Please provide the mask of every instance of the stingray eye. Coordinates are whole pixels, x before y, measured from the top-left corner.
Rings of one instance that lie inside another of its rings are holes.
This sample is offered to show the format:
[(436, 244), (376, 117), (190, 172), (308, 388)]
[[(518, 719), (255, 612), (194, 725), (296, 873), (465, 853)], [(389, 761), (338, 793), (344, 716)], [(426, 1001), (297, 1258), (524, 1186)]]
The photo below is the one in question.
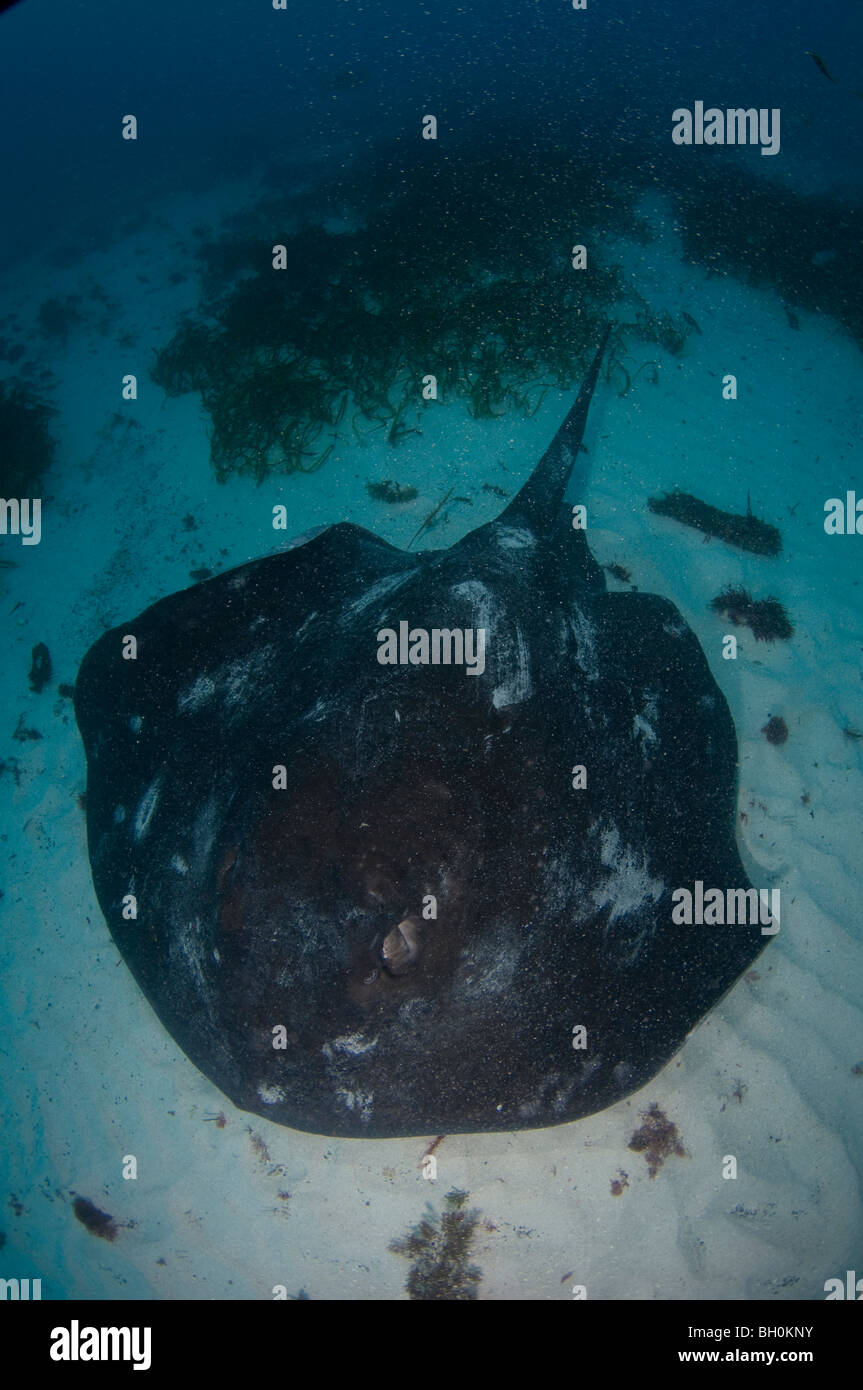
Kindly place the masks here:
[(391, 975), (398, 976), (406, 974), (418, 964), (422, 949), (422, 941), (420, 924), (416, 918), (408, 917), (391, 930), (384, 940), (381, 953), (383, 965)]

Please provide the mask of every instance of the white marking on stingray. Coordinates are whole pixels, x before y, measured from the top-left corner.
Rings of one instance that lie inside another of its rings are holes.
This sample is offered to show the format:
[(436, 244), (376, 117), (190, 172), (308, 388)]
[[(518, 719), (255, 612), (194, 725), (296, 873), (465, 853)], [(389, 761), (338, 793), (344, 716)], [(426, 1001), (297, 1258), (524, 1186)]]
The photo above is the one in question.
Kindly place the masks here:
[(203, 944), (200, 919), (195, 918), (183, 927), (179, 936), (178, 945), (193, 978), (197, 994), (209, 1009), (211, 1005), (211, 990), (203, 968)]
[(184, 876), (188, 873), (188, 865), (185, 859), (180, 854), (175, 854), (171, 860), (171, 867), (178, 873)]
[(465, 601), (471, 609), (471, 625), (476, 629), (483, 628), (486, 632), (486, 648), (493, 635), (496, 643), (497, 637), (498, 621), (501, 609), (500, 602), (487, 586), (476, 580), (468, 580), (453, 586), (451, 591), (454, 596)]
[(494, 656), (497, 671), (507, 671), (507, 679), (495, 688), (492, 697), (492, 702), (496, 708), (517, 704), (529, 698), (532, 692), (532, 682), (528, 648), (520, 625), (516, 624), (515, 629), (514, 640), (510, 639), (508, 634), (500, 632), (496, 635)]
[(415, 569), (385, 576), (373, 584), (357, 599), (346, 608), (339, 619), (341, 625), (345, 625), (380, 599), (392, 593), (402, 586), (419, 571)]
[(493, 596), (488, 587), (479, 580), (465, 580), (453, 586), (452, 593), (458, 597), (466, 600), (468, 604), (474, 606), (479, 609), (484, 619), (491, 608)]
[(114, 821), (117, 825), (121, 824), (125, 821), (127, 812), (125, 807), (123, 805), (119, 805), (115, 808), (114, 815)]
[(194, 862), (200, 864), (208, 858), (212, 848), (216, 833), (218, 821), (218, 808), (215, 798), (210, 797), (204, 804), (191, 829), (191, 837), (194, 850)]
[(143, 718), (139, 715), (134, 715), (129, 720), (129, 726), (132, 732), (136, 734), (140, 732), (143, 724)]
[(649, 874), (646, 853), (642, 851), (640, 855), (630, 846), (621, 844), (620, 834), (616, 827), (606, 827), (600, 831), (600, 856), (602, 865), (610, 871), (605, 881), (592, 889), (592, 898), (595, 906), (600, 909), (611, 903), (612, 907), (609, 924), (626, 915), (646, 906), (650, 901), (659, 902), (664, 890), (664, 883)]
[(341, 1036), (334, 1039), (331, 1045), (325, 1045), (325, 1051), (327, 1046), (331, 1046), (335, 1051), (354, 1056), (359, 1056), (371, 1051), (377, 1046), (378, 1040), (377, 1036), (371, 1039), (365, 1039), (360, 1031), (350, 1034)]
[(358, 1111), (363, 1123), (368, 1123), (373, 1113), (373, 1093), (350, 1090), (344, 1087), (338, 1087), (335, 1093), (337, 1099), (350, 1111)]
[(633, 736), (640, 741), (643, 753), (647, 752), (649, 745), (658, 743), (658, 736), (650, 721), (656, 721), (658, 717), (658, 697), (655, 691), (647, 691), (645, 697), (644, 709), (633, 718)]
[(599, 667), (596, 649), (596, 631), (583, 610), (575, 605), (569, 615), (569, 624), (576, 641), (575, 661), (589, 681), (599, 679)]
[(636, 738), (640, 738), (643, 747), (650, 743), (655, 743), (659, 740), (654, 730), (641, 714), (636, 714), (633, 720), (633, 734)]
[(203, 706), (214, 694), (216, 690), (216, 683), (208, 676), (201, 675), (184, 691), (178, 695), (177, 704), (178, 710), (182, 712), (194, 712)]
[(140, 841), (146, 833), (159, 798), (161, 787), (161, 776), (158, 776), (145, 793), (138, 807), (135, 818), (133, 830), (136, 841)]
[(526, 528), (522, 528), (499, 525), (496, 529), (495, 538), (500, 548), (519, 550), (535, 548), (537, 543), (535, 535)]
[(302, 638), (308, 628), (318, 616), (317, 609), (310, 612), (295, 633), (294, 640), (298, 640)]
[(270, 674), (275, 648), (270, 644), (248, 654), (245, 659), (229, 663), (218, 670), (215, 676), (225, 708), (232, 709), (240, 704), (245, 704), (249, 688), (258, 686), (266, 674)]
[(321, 722), (327, 718), (338, 706), (338, 701), (328, 701), (322, 698), (318, 698), (315, 703), (302, 717), (303, 721), (314, 722)]
[(456, 982), (457, 994), (462, 1001), (474, 1001), (484, 996), (505, 996), (511, 992), (521, 965), (522, 941), (506, 930), (500, 929), (480, 947), (476, 945), (463, 951)]
[(257, 1088), (257, 1094), (262, 1103), (268, 1105), (272, 1105), (284, 1102), (286, 1095), (282, 1088), (276, 1085), (268, 1085), (264, 1082), (260, 1082)]

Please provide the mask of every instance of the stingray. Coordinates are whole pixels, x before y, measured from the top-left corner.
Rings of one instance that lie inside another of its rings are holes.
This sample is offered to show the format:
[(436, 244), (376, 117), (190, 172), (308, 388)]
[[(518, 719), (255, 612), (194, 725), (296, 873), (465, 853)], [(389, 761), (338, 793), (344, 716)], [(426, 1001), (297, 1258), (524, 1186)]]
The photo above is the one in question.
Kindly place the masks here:
[(407, 554), (354, 524), (335, 524), (302, 543), (175, 593), (99, 639), (82, 661), (74, 703), (88, 759), (87, 808), (89, 851), (97, 896), (118, 949), (167, 1030), (194, 1063), (239, 1107), (285, 1125), (327, 1135), (380, 1137), (543, 1127), (603, 1110), (653, 1078), (766, 943), (757, 926), (676, 925), (671, 915), (676, 888), (749, 889), (735, 840), (737, 744), (732, 718), (695, 636), (671, 601), (641, 592), (611, 592), (563, 495), (581, 443), (605, 338), (574, 405), (527, 482), (499, 516), (446, 549)]

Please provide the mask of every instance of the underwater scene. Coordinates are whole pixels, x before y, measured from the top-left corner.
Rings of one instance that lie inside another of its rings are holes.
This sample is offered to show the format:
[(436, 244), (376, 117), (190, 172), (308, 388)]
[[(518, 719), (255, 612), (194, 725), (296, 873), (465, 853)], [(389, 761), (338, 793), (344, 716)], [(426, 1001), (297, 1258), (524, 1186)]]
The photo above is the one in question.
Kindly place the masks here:
[(817, 1302), (863, 1295), (863, 569), (860, 403), (863, 389), (863, 17), (852, 3), (694, 6), (675, 0), (226, 1), (120, 7), (101, 0), (0, 4), (3, 217), (0, 221), (0, 602), (4, 623), (0, 724), (0, 1280), (6, 1300)]

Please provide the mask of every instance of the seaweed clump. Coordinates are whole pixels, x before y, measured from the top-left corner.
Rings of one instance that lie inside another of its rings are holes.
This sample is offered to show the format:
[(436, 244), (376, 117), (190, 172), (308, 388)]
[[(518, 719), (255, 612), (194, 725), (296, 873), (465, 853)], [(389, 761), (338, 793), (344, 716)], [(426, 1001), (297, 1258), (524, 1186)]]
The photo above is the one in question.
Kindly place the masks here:
[(55, 456), (56, 442), (48, 429), (49, 421), (57, 412), (21, 380), (0, 382), (0, 494), (5, 498), (38, 496), (39, 482)]
[(388, 1249), (412, 1260), (412, 1266), (406, 1282), (406, 1290), (410, 1299), (417, 1301), (470, 1301), (477, 1300), (482, 1271), (470, 1261), (470, 1255), (480, 1217), (479, 1211), (466, 1208), (469, 1193), (453, 1189), (444, 1198), (444, 1210), (438, 1219), (431, 1206), (427, 1205), (427, 1213), (406, 1236), (394, 1239)]
[(385, 480), (380, 482), (367, 482), (366, 487), (371, 497), (377, 500), (392, 504), (408, 502), (419, 496), (416, 488), (412, 486), (403, 486), (392, 480)]
[[(622, 196), (611, 192), (605, 172), (591, 156), (578, 160), (555, 144), (538, 145), (532, 134), (522, 140), (508, 127), (504, 153), (495, 137), (462, 146), (427, 164), (392, 148), (359, 175), (341, 174), (319, 186), (301, 208), (288, 193), (278, 192), (227, 220), (223, 234), (201, 242), (202, 296), (195, 315), (179, 320), (173, 339), (158, 352), (152, 376), (170, 395), (197, 390), (212, 421), (212, 461), (220, 480), (235, 472), (263, 476), (319, 468), (335, 445), (337, 427), (364, 443), (375, 434), (395, 446), (419, 431), (413, 417), (433, 400), (461, 400), (468, 414), (479, 421), (516, 411), (532, 416), (550, 387), (571, 388), (590, 361), (611, 303), (623, 294), (623, 276), (601, 255), (595, 256), (590, 276), (572, 275), (564, 247), (571, 243), (572, 207), (579, 206), (579, 235), (632, 223)], [(628, 330), (679, 353), (689, 330), (686, 323), (645, 310)], [(278, 270), (272, 260), (273, 226), (293, 228), (280, 237)], [(436, 379), (436, 394), (426, 394), (430, 375)], [(352, 230), (332, 230), (334, 218)]]
[(676, 490), (661, 497), (647, 499), (649, 509), (656, 514), (666, 516), (751, 553), (770, 555), (778, 554), (782, 549), (781, 535), (777, 528), (755, 517), (749, 508), (745, 516), (729, 513), (709, 505), (689, 494)]
[(74, 1214), (79, 1221), (92, 1234), (109, 1241), (114, 1241), (118, 1232), (118, 1227), (112, 1216), (100, 1210), (89, 1199), (76, 1195), (73, 1206)]
[(711, 607), (714, 611), (726, 614), (735, 625), (749, 625), (757, 641), (789, 640), (793, 636), (794, 628), (783, 605), (773, 597), (756, 601), (745, 588), (729, 586), (712, 600)]
[(12, 736), (16, 741), (23, 742), (40, 740), (43, 736), (39, 731), (34, 728), (29, 728), (24, 725), (24, 717), (22, 713)]
[(650, 1178), (655, 1177), (665, 1159), (671, 1155), (682, 1157), (686, 1155), (676, 1126), (654, 1102), (650, 1104), (648, 1110), (641, 1113), (642, 1125), (633, 1133), (628, 1146), (632, 1151), (644, 1153), (647, 1162)]
[(51, 681), (52, 673), (52, 664), (49, 650), (45, 643), (40, 642), (32, 648), (32, 662), (29, 674), (30, 689), (35, 693), (40, 693), (46, 684)]
[(692, 331), (702, 332), (696, 322), (684, 312), (677, 320), (667, 311), (659, 312), (647, 309), (637, 313), (634, 328), (635, 334), (641, 341), (659, 343), (670, 355), (678, 356), (682, 354), (687, 338)]
[(787, 741), (789, 732), (786, 721), (781, 716), (772, 716), (761, 730), (768, 742), (775, 745), (779, 745), (783, 744)]

